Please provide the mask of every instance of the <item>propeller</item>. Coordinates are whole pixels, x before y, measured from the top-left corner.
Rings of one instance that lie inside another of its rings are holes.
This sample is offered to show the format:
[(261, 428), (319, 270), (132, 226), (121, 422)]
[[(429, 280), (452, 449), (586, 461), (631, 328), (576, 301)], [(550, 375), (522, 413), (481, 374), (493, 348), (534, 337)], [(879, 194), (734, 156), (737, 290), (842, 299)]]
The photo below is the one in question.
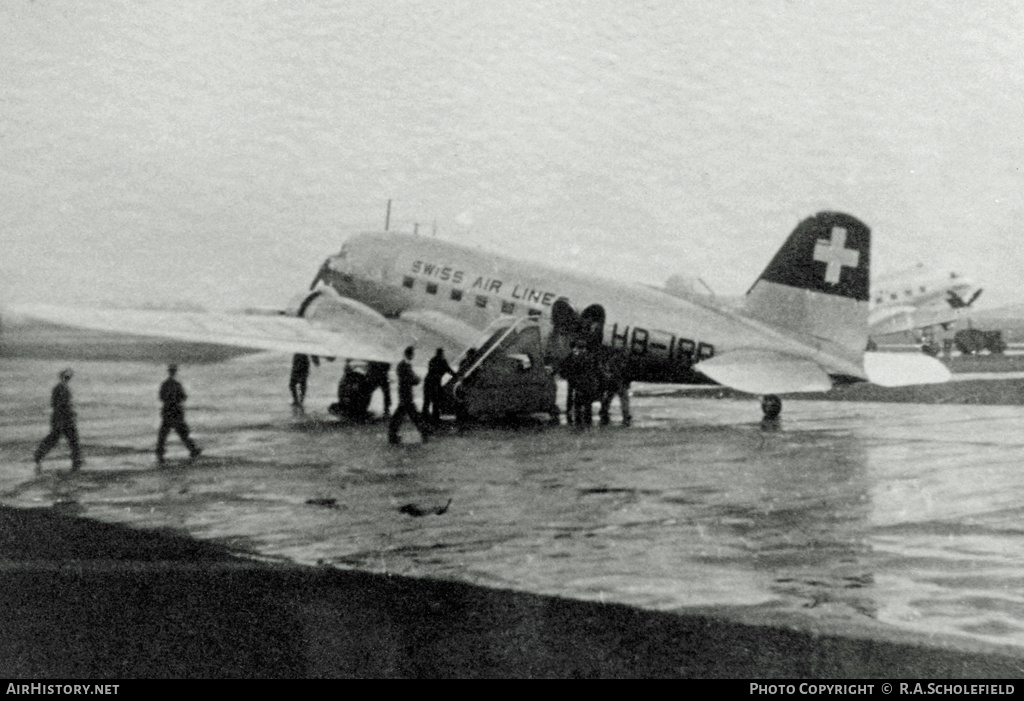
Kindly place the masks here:
[(314, 290), (319, 282), (322, 280), (326, 280), (330, 270), (329, 266), (330, 260), (328, 257), (321, 266), (309, 287), (310, 291)]

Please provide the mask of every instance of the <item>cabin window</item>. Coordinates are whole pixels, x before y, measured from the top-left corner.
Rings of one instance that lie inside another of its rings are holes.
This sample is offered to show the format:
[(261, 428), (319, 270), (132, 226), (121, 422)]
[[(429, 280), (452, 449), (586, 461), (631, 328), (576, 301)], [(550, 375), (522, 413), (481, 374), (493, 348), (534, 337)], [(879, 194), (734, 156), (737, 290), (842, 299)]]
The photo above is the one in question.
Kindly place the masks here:
[(482, 308), (486, 308), (488, 299), (487, 297), (479, 294), (476, 298), (476, 306)]
[(515, 306), (514, 303), (507, 301), (503, 301), (501, 305), (501, 314), (513, 314)]
[(926, 291), (926, 287), (921, 285), (919, 289), (921, 293), (925, 293)]
[(890, 296), (892, 300), (896, 300), (898, 299), (898, 295), (896, 293), (892, 293)]
[(529, 309), (528, 312), (529, 317), (538, 317), (542, 315), (542, 310), (536, 309)]
[(463, 295), (462, 290), (458, 289), (452, 289), (450, 295), (451, 300), (457, 301), (461, 301)]
[(414, 278), (406, 275), (403, 279), (403, 286), (407, 288), (412, 289), (414, 284)]
[(426, 292), (429, 294), (437, 294), (438, 287), (436, 283), (427, 283), (426, 288)]

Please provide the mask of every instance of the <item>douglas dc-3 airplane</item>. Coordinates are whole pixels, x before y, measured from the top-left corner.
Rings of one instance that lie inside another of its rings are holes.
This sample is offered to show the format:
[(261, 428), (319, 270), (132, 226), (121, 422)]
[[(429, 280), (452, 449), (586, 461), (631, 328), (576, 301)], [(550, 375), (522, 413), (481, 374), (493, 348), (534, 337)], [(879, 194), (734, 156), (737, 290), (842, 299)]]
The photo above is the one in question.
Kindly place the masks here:
[(919, 264), (912, 268), (880, 277), (876, 280), (872, 292), (872, 306), (869, 318), (870, 333), (872, 337), (921, 329), (940, 325), (945, 328), (968, 315), (973, 304), (983, 291), (970, 280), (957, 272), (932, 269)]
[(49, 322), (108, 331), (332, 357), (396, 362), (409, 339), (400, 330), (407, 322), (447, 339), (452, 346), (464, 349), (480, 343), (481, 331), (501, 317), (534, 318), (550, 350), (550, 339), (585, 328), (590, 338), (627, 354), (630, 374), (637, 381), (686, 383), (711, 381), (755, 395), (824, 391), (836, 383), (865, 380), (888, 386), (946, 381), (950, 374), (939, 361), (916, 354), (865, 353), (868, 333), (870, 230), (861, 221), (843, 213), (823, 212), (801, 221), (750, 289), (741, 310), (717, 306), (707, 300), (687, 300), (641, 285), (632, 285), (519, 261), (431, 238), (385, 232), (356, 235), (323, 263), (309, 291), (289, 316), (252, 316), (191, 312), (129, 311), (31, 305), (18, 308), (22, 314)]

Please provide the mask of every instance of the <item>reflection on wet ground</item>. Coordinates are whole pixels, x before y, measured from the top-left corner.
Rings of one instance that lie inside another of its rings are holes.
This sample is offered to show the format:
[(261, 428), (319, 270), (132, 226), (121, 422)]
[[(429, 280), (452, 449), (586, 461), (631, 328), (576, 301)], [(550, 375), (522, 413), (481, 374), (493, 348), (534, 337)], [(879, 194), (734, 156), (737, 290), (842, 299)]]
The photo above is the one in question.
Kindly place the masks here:
[(59, 363), (23, 360), (0, 360), (0, 497), (8, 506), (49, 506), (92, 518), (144, 528), (169, 528), (246, 550), (264, 558), (435, 578), (665, 610), (712, 607), (752, 607), (780, 615), (838, 622), (876, 621), (895, 628), (1024, 646), (1024, 482), (1019, 473), (1024, 407), (846, 403), (787, 400), (779, 431), (762, 431), (756, 400), (635, 396), (633, 425), (578, 430), (540, 425), (447, 431), (426, 445), (387, 446), (382, 424), (340, 426), (326, 412), (341, 366), (328, 364), (313, 375), (307, 415), (293, 415), (287, 404), (288, 358), (257, 356), (215, 365), (183, 367), (179, 375), (190, 394), (188, 418), (205, 455), (193, 465), (172, 436), (169, 468), (157, 469), (152, 451), (158, 422), (156, 389), (164, 374), (160, 366), (138, 363), (78, 362), (74, 388), (87, 464), (80, 475), (68, 475), (67, 447), (58, 447), (35, 476), (30, 452), (48, 429), (48, 397)]

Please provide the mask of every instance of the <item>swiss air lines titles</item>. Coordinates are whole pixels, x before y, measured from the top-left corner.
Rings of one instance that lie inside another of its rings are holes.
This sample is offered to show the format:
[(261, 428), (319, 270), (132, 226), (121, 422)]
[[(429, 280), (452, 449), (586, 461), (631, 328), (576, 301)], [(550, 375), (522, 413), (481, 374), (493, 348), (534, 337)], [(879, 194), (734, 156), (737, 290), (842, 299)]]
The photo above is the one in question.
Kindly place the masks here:
[(461, 286), (470, 291), (499, 295), (518, 301), (546, 306), (551, 306), (557, 298), (556, 292), (541, 290), (518, 284), (507, 284), (502, 280), (485, 276), (471, 276), (464, 271), (448, 265), (443, 265), (415, 259), (411, 265), (411, 272), (418, 276), (449, 283), (455, 286)]
[(456, 269), (450, 266), (443, 266), (432, 263), (427, 263), (417, 260), (412, 263), (411, 269), (413, 273), (443, 281), (449, 281), (456, 285), (461, 285), (466, 276), (464, 271)]

